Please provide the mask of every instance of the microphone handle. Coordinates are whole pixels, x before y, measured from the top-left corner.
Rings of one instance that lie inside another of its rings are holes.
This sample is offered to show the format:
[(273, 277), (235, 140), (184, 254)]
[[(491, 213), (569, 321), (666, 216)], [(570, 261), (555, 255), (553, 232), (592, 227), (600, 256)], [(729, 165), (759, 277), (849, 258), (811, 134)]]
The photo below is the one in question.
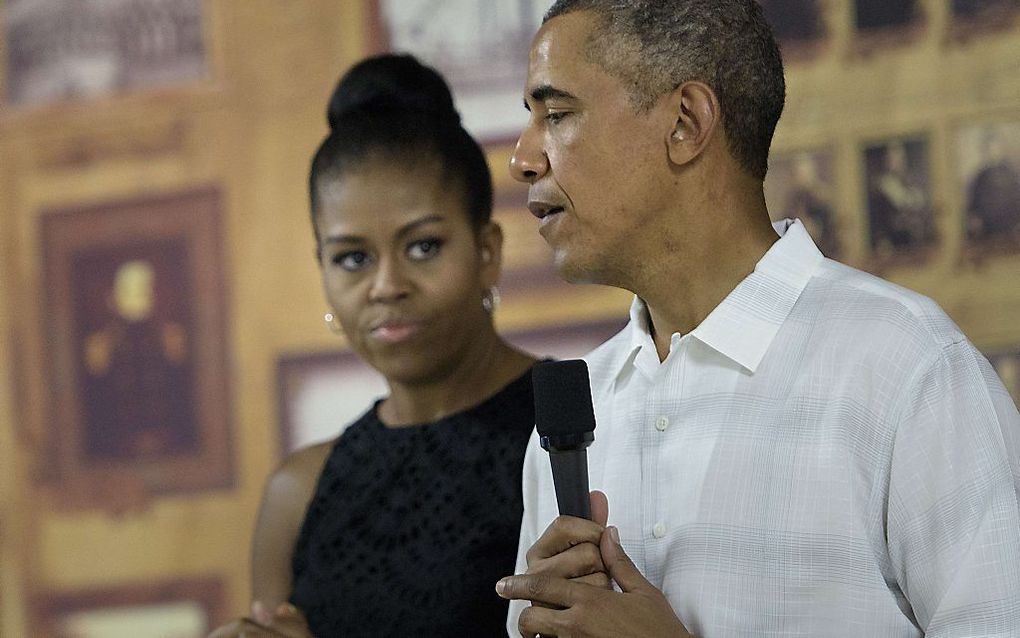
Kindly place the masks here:
[(590, 506), (587, 455), (586, 449), (583, 449), (549, 453), (558, 508), (561, 515), (567, 515), (592, 520), (592, 515)]

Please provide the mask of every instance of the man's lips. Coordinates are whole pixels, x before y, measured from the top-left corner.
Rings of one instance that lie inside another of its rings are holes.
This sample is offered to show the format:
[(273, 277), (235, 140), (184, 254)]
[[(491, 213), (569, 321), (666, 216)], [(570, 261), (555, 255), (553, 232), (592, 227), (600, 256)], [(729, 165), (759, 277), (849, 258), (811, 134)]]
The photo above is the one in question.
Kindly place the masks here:
[(563, 207), (552, 203), (534, 200), (528, 202), (528, 208), (533, 215), (539, 219), (543, 219), (548, 216), (556, 214), (563, 211)]

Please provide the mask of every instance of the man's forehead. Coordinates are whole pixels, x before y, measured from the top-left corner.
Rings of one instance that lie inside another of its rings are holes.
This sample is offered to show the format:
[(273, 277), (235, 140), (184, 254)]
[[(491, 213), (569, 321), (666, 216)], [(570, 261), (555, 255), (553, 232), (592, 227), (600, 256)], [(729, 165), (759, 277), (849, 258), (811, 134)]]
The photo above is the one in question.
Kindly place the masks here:
[(544, 24), (536, 35), (529, 56), (528, 92), (540, 85), (549, 85), (556, 86), (576, 76), (581, 67), (592, 65), (584, 54), (593, 24), (592, 18), (585, 12), (575, 12), (553, 18)]

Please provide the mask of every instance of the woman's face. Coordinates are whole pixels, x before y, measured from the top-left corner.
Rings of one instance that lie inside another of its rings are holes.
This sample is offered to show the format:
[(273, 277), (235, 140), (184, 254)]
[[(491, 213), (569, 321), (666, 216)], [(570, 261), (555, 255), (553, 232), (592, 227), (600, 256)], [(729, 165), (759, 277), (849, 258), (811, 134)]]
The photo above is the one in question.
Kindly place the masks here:
[(414, 166), (380, 160), (370, 161), (338, 178), (319, 180), (319, 208), (316, 219), (325, 293), (354, 351), (391, 381), (418, 382), (430, 380), (455, 367), (480, 337), (491, 334), (489, 317), (482, 306), (482, 295), (497, 282), (502, 238), (495, 224), (476, 232), (469, 221), (459, 185), (443, 178), (438, 162), (421, 162)]

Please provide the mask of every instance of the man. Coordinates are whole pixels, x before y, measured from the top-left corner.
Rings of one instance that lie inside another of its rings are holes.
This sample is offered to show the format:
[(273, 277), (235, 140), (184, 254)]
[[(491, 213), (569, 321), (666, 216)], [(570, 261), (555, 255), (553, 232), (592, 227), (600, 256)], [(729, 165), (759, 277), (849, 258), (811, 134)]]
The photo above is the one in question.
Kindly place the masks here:
[(762, 186), (771, 138), (782, 109), (785, 91), (780, 55), (754, 0), (559, 0), (533, 41), (524, 101), (532, 113), (510, 163), (515, 177), (529, 184), (529, 205), (565, 279), (618, 286), (636, 293), (629, 326), (587, 357), (598, 426), (589, 457), (594, 521), (557, 516), (548, 458), (533, 436), (524, 467), (525, 507), (517, 574), (499, 581), (496, 592), (513, 601), (508, 621), (510, 634), (577, 636), (1016, 636), (1020, 630), (1020, 416), (989, 365), (931, 300), (822, 257), (799, 221), (769, 224)]

